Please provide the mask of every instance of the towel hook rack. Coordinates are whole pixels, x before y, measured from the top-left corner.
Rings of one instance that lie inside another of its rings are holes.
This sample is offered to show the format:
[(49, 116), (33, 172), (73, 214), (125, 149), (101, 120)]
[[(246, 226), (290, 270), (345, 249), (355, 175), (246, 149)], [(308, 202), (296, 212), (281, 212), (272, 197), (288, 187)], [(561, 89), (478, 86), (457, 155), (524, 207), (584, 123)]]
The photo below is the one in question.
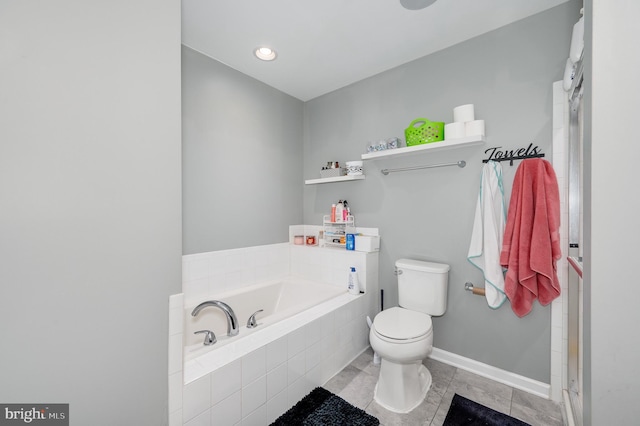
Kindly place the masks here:
[(545, 157), (545, 154), (541, 152), (540, 148), (530, 143), (527, 148), (523, 148), (510, 150), (501, 151), (498, 149), (503, 147), (495, 147), (489, 148), (484, 152), (490, 156), (482, 161), (484, 163), (491, 161), (500, 162), (505, 161), (509, 161), (512, 167), (514, 160), (520, 160), (532, 158), (540, 158)]
[(545, 157), (545, 156), (546, 155), (543, 153), (531, 155), (521, 156), (514, 156), (505, 158), (491, 159), (486, 159), (482, 160), (483, 163), (487, 163), (489, 161), (493, 161), (497, 162), (508, 161), (510, 162), (510, 166), (514, 166), (513, 165), (514, 160), (519, 160), (535, 158), (541, 158)]
[(452, 163), (445, 163), (429, 165), (418, 166), (401, 168), (389, 169), (381, 169), (382, 174), (387, 175), (393, 172), (405, 171), (423, 169), (442, 167), (451, 166), (457, 166), (463, 169), (466, 165), (466, 161), (462, 160)]

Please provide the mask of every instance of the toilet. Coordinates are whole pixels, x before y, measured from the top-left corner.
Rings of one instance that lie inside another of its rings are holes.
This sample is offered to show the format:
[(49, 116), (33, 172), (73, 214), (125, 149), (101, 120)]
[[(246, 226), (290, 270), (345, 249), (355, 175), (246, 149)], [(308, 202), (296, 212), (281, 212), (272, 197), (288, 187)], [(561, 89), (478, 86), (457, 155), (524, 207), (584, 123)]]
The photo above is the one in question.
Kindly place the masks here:
[(449, 265), (408, 259), (398, 259), (395, 264), (398, 281), (399, 307), (392, 307), (377, 314), (371, 326), (369, 339), (372, 348), (382, 359), (379, 376), (374, 393), (374, 400), (385, 409), (400, 413), (406, 413), (417, 407), (424, 399), (432, 383), (431, 374), (421, 362), (432, 352), (433, 334), (431, 316), (439, 316), (445, 314), (447, 303), (447, 293)]

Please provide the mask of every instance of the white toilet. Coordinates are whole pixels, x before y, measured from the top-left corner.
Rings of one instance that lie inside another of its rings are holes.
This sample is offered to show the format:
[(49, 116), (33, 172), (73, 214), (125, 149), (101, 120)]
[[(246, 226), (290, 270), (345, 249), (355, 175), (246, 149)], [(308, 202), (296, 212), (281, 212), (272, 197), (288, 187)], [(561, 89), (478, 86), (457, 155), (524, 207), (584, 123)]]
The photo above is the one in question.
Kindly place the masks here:
[(377, 314), (370, 329), (370, 343), (372, 348), (382, 359), (378, 382), (374, 392), (374, 400), (387, 410), (400, 413), (406, 413), (417, 407), (424, 399), (431, 385), (432, 380), (431, 375), (422, 362), (432, 352), (433, 336), (431, 316), (439, 316), (444, 314), (447, 304), (447, 290), (449, 265), (400, 258), (396, 263), (398, 282), (399, 307), (392, 307)]

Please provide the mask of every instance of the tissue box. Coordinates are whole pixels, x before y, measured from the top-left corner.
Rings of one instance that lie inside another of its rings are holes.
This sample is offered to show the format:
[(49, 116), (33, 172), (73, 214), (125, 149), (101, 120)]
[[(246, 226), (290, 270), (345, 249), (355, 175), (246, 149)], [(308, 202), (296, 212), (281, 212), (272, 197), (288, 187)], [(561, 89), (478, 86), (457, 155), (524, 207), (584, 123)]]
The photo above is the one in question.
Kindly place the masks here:
[(330, 169), (325, 169), (320, 171), (320, 177), (323, 178), (337, 177), (346, 175), (346, 168), (334, 168)]
[(363, 252), (372, 252), (379, 251), (380, 243), (380, 236), (356, 235), (355, 238), (355, 250)]

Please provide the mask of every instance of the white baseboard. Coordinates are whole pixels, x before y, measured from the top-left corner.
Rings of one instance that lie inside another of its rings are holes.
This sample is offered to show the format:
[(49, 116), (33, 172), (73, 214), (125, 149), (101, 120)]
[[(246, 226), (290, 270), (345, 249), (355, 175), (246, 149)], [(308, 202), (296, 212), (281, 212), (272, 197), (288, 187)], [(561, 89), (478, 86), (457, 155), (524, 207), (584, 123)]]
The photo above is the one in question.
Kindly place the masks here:
[(430, 358), (440, 362), (454, 366), (492, 380), (535, 395), (549, 400), (551, 388), (550, 384), (543, 383), (484, 363), (449, 352), (434, 347)]

